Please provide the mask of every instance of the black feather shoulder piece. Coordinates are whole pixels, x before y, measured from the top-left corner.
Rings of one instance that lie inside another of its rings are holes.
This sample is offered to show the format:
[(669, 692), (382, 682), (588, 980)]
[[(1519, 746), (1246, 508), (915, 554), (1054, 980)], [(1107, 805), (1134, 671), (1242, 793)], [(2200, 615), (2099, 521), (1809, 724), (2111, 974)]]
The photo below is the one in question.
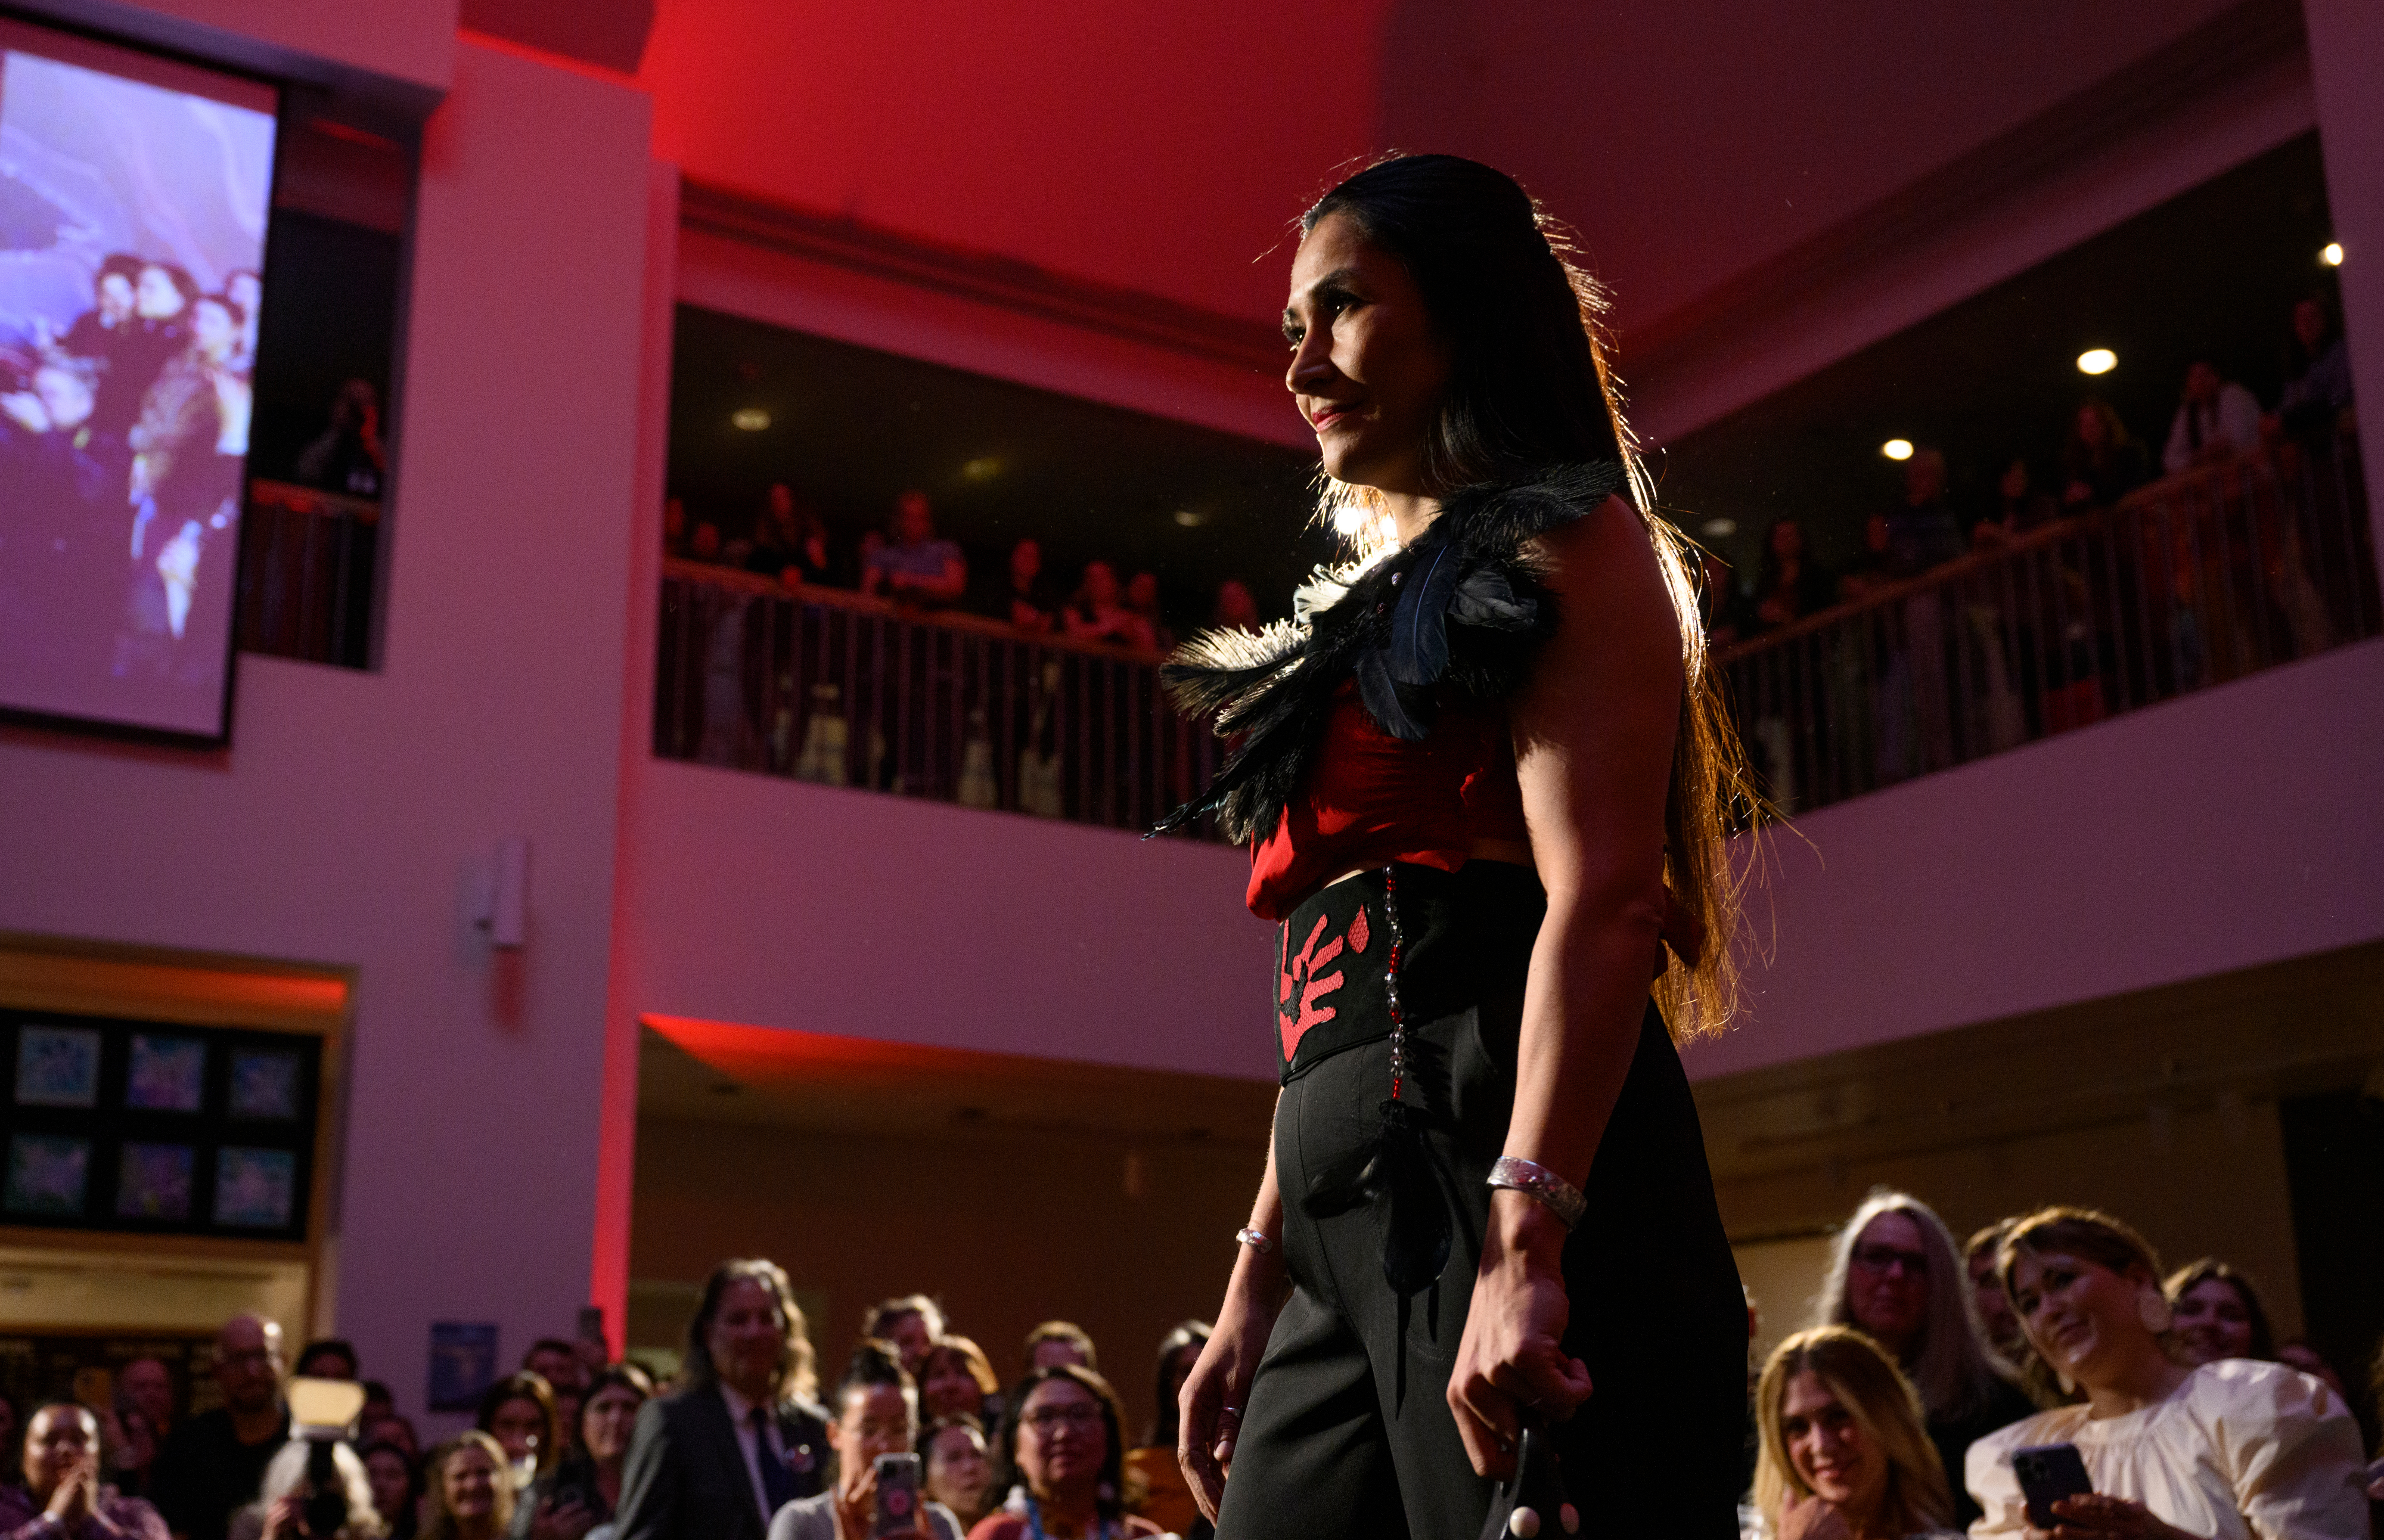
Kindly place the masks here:
[(1552, 467), (1528, 479), (1466, 487), (1445, 500), (1442, 513), (1414, 543), (1362, 566), (1319, 574), (1297, 597), (1295, 618), (1256, 634), (1214, 630), (1189, 640), (1161, 667), (1161, 678), (1184, 715), (1212, 715), (1219, 736), (1242, 741), (1203, 794), (1173, 812), (1151, 832), (1167, 833), (1215, 813), (1230, 838), (1240, 844), (1272, 834), (1300, 786), (1343, 682), (1355, 678), (1361, 705), (1384, 732), (1413, 741), (1430, 734), (1436, 703), (1447, 693), (1476, 701), (1503, 700), (1522, 682), (1540, 644), (1556, 627), (1555, 602), (1524, 547), (1534, 536), (1594, 511), (1625, 485), (1623, 466), (1610, 460)]

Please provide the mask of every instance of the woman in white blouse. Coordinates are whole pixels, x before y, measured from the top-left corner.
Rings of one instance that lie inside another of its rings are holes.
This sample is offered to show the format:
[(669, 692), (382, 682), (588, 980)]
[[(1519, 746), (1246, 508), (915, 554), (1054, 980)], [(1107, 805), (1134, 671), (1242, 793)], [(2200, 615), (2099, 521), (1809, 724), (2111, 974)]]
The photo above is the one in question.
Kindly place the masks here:
[(2094, 1492), (2056, 1505), (2060, 1540), (2369, 1540), (2359, 1430), (2342, 1402), (2319, 1381), (2278, 1364), (2229, 1359), (2190, 1369), (2172, 1352), (2172, 1316), (2153, 1248), (2126, 1223), (2092, 1211), (2055, 1207), (2016, 1223), (1998, 1251), (1998, 1271), (2043, 1367), (2084, 1401), (2027, 1419), (1974, 1444), (1967, 1460), (1967, 1484), (1985, 1510), (1971, 1535), (2042, 1535), (2030, 1525), (2011, 1456), (2017, 1447), (2066, 1443), (2077, 1446)]

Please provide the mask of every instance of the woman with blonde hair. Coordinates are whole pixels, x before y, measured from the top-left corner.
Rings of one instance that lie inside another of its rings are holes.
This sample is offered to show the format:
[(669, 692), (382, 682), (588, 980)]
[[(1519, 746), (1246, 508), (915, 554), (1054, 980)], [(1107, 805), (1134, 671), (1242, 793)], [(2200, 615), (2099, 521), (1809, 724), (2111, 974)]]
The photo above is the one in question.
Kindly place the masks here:
[(1756, 1390), (1760, 1445), (1754, 1487), (1755, 1506), (1770, 1540), (1894, 1540), (1952, 1534), (1953, 1501), (1942, 1465), (1924, 1430), (1919, 1397), (1889, 1357), (1869, 1336), (1842, 1326), (1821, 1326), (1794, 1335), (1773, 1349)]
[(234, 1516), (229, 1532), (235, 1540), (382, 1540), (389, 1529), (375, 1504), (370, 1479), (363, 1459), (345, 1443), (334, 1443), (329, 1448), (338, 1489), (345, 1503), (345, 1520), (332, 1534), (318, 1535), (308, 1524), (305, 1512), (309, 1498), (322, 1495), (311, 1478), (312, 1443), (294, 1438), (274, 1455), (264, 1472), (258, 1502)]
[(498, 1540), (512, 1529), (515, 1501), (505, 1451), (490, 1434), (473, 1428), (432, 1452), (428, 1461), (431, 1518), (421, 1533), (422, 1540)]
[(2017, 1222), (1997, 1254), (2005, 1286), (2042, 1366), (2081, 1400), (2029, 1418), (1972, 1446), (1966, 1472), (1968, 1488), (1986, 1510), (1972, 1535), (2037, 1535), (2011, 1457), (2021, 1447), (2074, 1445), (2092, 1491), (2052, 1505), (2060, 1536), (2150, 1540), (2365, 1540), (2370, 1534), (2359, 1430), (2342, 1401), (2318, 1381), (2278, 1364), (2230, 1358), (2192, 1368), (2183, 1361), (2156, 1252), (2134, 1229), (2107, 1214), (2079, 1208), (2050, 1208)]

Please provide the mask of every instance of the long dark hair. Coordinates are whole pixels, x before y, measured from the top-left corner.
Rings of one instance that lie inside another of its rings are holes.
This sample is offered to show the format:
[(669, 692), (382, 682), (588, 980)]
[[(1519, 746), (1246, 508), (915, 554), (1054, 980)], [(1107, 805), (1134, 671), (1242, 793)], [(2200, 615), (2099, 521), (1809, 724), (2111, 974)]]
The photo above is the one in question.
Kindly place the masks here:
[(810, 1400), (817, 1394), (817, 1381), (814, 1350), (807, 1336), (807, 1324), (784, 1270), (766, 1259), (733, 1259), (720, 1263), (706, 1281), (699, 1308), (689, 1325), (681, 1373), (688, 1385), (708, 1386), (718, 1384), (718, 1371), (711, 1357), (708, 1335), (727, 1288), (739, 1282), (752, 1282), (772, 1296), (780, 1315), (786, 1335), (780, 1356), (776, 1397)]
[[(1675, 1036), (1683, 1039), (1721, 1029), (1738, 1003), (1738, 973), (1732, 942), (1739, 912), (1738, 884), (1728, 859), (1729, 819), (1758, 805), (1734, 729), (1706, 662), (1706, 642), (1684, 536), (1658, 515), (1609, 372), (1603, 290), (1571, 259), (1571, 237), (1512, 178), (1481, 163), (1439, 154), (1382, 159), (1336, 185), (1301, 217), (1303, 234), (1335, 214), (1351, 219), (1372, 245), (1402, 263), (1414, 280), (1451, 367), (1446, 394), (1426, 440), (1422, 465), (1429, 488), (1441, 496), (1467, 485), (1519, 479), (1552, 466), (1611, 458), (1624, 466), (1632, 500), (1652, 540), (1678, 622), (1685, 679), (1667, 808), (1666, 879), (1705, 939), (1695, 962), (1667, 970), (1656, 990)], [(1327, 480), (1321, 498), (1327, 517), (1367, 505), (1368, 492)]]
[(1094, 1371), (1076, 1364), (1061, 1363), (1031, 1370), (1013, 1386), (1002, 1417), (995, 1456), (998, 1464), (993, 1492), (1002, 1493), (1025, 1482), (1017, 1456), (1026, 1401), (1039, 1385), (1054, 1379), (1066, 1379), (1085, 1389), (1099, 1406), (1108, 1443), (1100, 1468), (1097, 1488), (1097, 1509), (1103, 1520), (1117, 1520), (1124, 1512), (1124, 1415), (1118, 1397), (1106, 1379)]
[(515, 1400), (527, 1400), (539, 1408), (543, 1428), (535, 1461), (536, 1473), (543, 1474), (554, 1469), (565, 1438), (550, 1381), (535, 1371), (521, 1370), (490, 1385), (479, 1398), (475, 1422), (477, 1430), (493, 1434), (493, 1422), (498, 1410)]

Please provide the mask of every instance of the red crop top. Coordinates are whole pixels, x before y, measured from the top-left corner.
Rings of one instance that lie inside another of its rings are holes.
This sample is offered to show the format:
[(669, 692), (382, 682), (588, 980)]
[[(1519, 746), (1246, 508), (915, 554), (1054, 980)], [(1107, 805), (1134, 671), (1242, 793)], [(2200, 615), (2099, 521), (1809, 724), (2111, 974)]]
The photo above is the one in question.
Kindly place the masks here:
[(1511, 738), (1503, 707), (1444, 702), (1427, 738), (1412, 742), (1385, 734), (1364, 712), (1351, 679), (1339, 686), (1322, 743), (1301, 788), (1272, 836), (1254, 847), (1248, 906), (1261, 918), (1279, 922), (1326, 882), (1347, 872), (1402, 862), (1454, 872), (1467, 863), (1476, 841), (1527, 839)]

